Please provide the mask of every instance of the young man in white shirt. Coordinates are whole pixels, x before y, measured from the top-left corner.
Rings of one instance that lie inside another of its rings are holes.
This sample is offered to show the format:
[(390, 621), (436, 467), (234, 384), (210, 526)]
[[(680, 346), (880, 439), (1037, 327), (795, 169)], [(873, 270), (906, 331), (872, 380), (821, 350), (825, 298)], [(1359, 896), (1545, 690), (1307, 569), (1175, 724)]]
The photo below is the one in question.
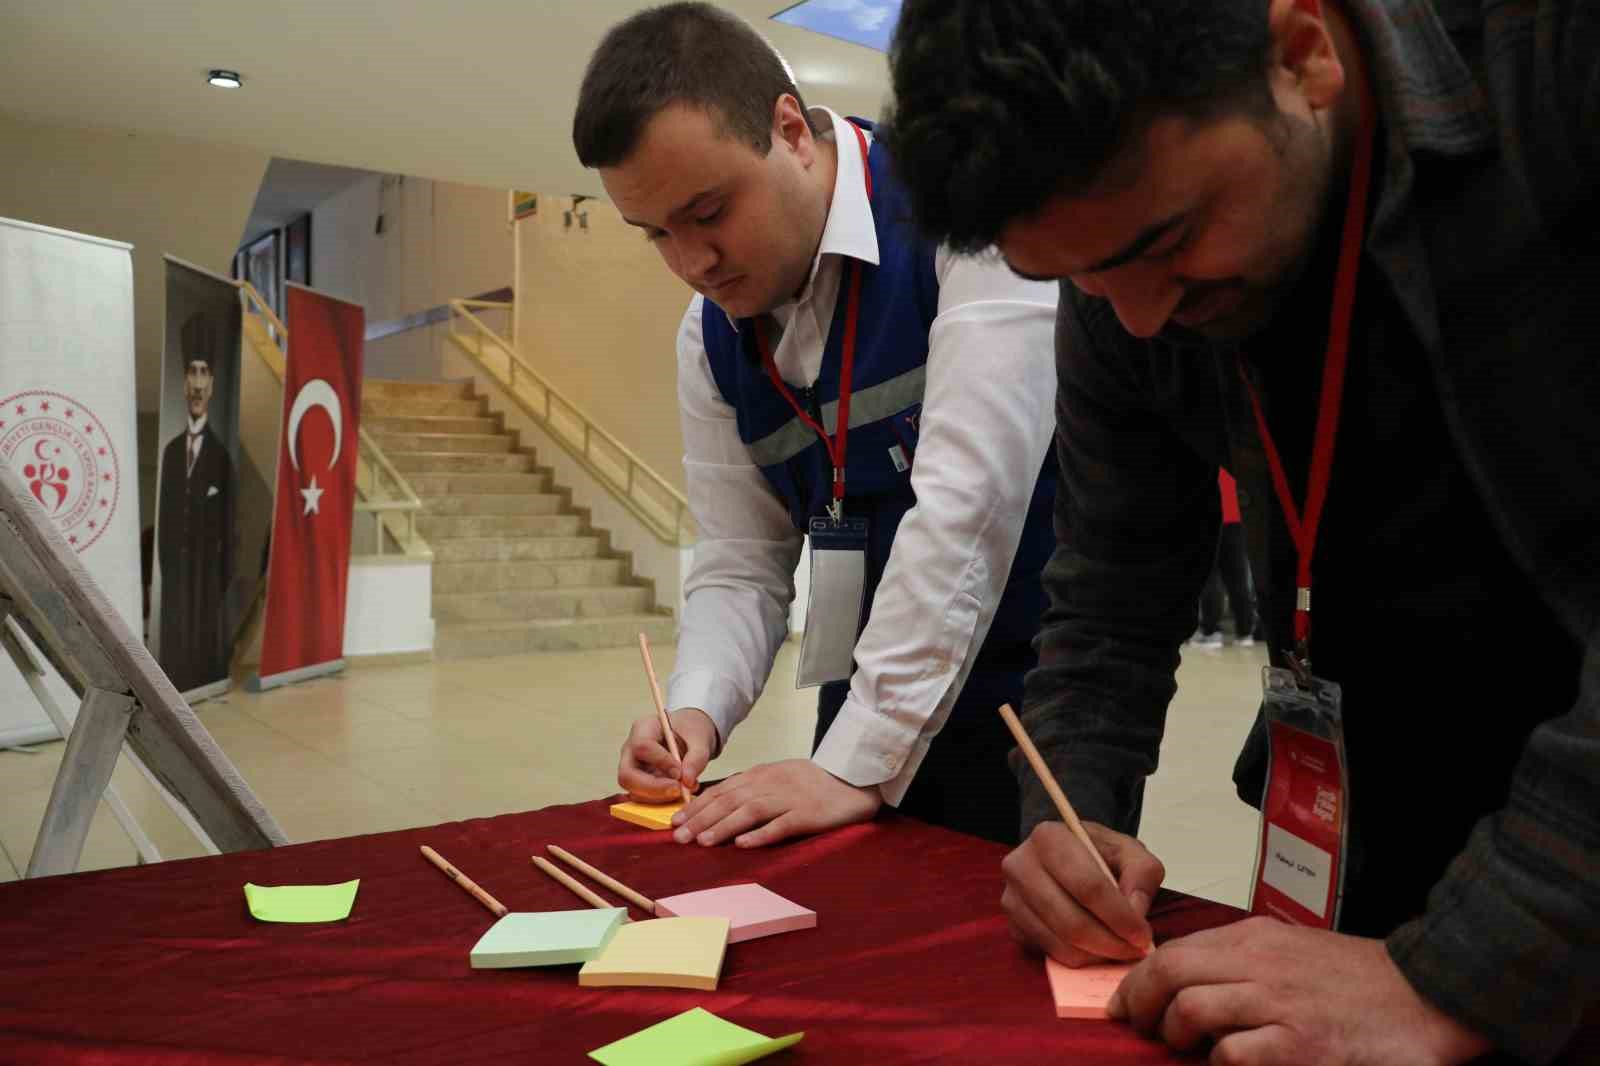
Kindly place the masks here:
[(929, 821), (1007, 842), (1019, 834), (1018, 788), (1006, 762), (1011, 743), (995, 708), (1019, 700), (1044, 602), (1038, 574), (1053, 547), (1053, 327), (1057, 288), (1017, 279), (997, 257), (956, 257), (917, 236), (883, 148), (874, 144), (869, 125), (804, 105), (780, 57), (745, 22), (706, 4), (675, 4), (642, 12), (612, 29), (588, 64), (574, 123), (574, 143), (626, 220), (642, 229), (672, 271), (697, 291), (678, 331), (679, 390), (689, 499), (699, 530), (667, 705), (684, 757), (672, 758), (656, 716), (641, 716), (623, 745), (618, 782), (636, 798), (665, 802), (692, 788), (759, 695), (786, 634), (794, 571), (807, 535), (813, 539), (813, 582), (799, 680), (822, 684), (814, 757), (758, 766), (703, 792), (674, 819), (679, 843), (761, 845), (872, 818), (884, 802)]

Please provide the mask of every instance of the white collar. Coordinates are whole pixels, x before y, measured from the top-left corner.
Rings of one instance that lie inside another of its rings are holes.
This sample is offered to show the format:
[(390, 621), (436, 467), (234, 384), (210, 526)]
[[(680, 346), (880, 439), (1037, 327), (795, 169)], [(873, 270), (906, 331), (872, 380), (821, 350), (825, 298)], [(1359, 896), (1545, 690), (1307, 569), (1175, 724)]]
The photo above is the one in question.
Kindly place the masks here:
[[(830, 120), (837, 159), (836, 176), (829, 213), (812, 271), (813, 278), (822, 254), (833, 254), (852, 257), (875, 265), (879, 264), (879, 250), (871, 204), (866, 192), (863, 162), (854, 127), (847, 119), (825, 107), (810, 108), (810, 115), (819, 122), (824, 115)], [(863, 129), (868, 147), (874, 136)]]
[(208, 419), (208, 415), (203, 415), (198, 419), (190, 419), (188, 425), (188, 432), (191, 434), (198, 434), (203, 432), (207, 425)]

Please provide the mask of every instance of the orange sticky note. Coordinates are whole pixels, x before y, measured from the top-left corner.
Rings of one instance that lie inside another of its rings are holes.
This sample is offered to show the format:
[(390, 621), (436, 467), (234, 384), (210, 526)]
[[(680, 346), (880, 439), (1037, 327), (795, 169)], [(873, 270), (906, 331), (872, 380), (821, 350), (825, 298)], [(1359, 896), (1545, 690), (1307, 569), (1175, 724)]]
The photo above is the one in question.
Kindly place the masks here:
[(671, 817), (685, 806), (681, 800), (665, 804), (647, 804), (631, 801), (614, 804), (610, 807), (610, 814), (619, 819), (652, 830), (667, 830), (672, 828)]
[(1107, 1019), (1106, 1006), (1127, 973), (1134, 967), (1135, 963), (1107, 963), (1075, 968), (1065, 966), (1053, 959), (1046, 957), (1046, 971), (1058, 1017), (1080, 1019)]

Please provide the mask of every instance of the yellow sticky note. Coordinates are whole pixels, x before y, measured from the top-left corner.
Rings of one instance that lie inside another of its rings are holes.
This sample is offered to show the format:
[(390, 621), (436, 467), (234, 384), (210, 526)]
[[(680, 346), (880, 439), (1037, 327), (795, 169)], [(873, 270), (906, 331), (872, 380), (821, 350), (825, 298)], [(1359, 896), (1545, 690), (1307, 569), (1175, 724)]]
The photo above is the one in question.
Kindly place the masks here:
[(251, 914), (260, 921), (295, 923), (311, 923), (343, 920), (349, 916), (360, 881), (356, 879), (339, 884), (322, 886), (260, 886), (249, 883), (244, 884), (244, 891)]
[(579, 985), (585, 987), (637, 986), (683, 988), (712, 991), (717, 985), (731, 927), (729, 919), (717, 917), (692, 917), (645, 920), (620, 926), (600, 954), (583, 966), (579, 973)]
[(646, 804), (633, 801), (614, 804), (610, 807), (610, 814), (619, 819), (652, 830), (667, 830), (672, 828), (671, 818), (686, 805), (681, 800), (665, 804)]

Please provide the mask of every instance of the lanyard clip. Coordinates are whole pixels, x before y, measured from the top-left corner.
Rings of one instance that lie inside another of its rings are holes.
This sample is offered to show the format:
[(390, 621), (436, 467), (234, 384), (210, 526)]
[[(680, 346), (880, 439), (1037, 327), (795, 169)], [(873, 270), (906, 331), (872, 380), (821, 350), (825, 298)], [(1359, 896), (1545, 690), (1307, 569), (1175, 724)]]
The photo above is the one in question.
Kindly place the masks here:
[(827, 505), (827, 512), (831, 521), (836, 525), (842, 524), (843, 518), (843, 503), (842, 499), (835, 499)]
[(1294, 647), (1286, 656), (1288, 665), (1295, 678), (1297, 685), (1303, 689), (1308, 689), (1313, 679), (1312, 667), (1309, 655), (1308, 640), (1301, 639), (1296, 641)]

